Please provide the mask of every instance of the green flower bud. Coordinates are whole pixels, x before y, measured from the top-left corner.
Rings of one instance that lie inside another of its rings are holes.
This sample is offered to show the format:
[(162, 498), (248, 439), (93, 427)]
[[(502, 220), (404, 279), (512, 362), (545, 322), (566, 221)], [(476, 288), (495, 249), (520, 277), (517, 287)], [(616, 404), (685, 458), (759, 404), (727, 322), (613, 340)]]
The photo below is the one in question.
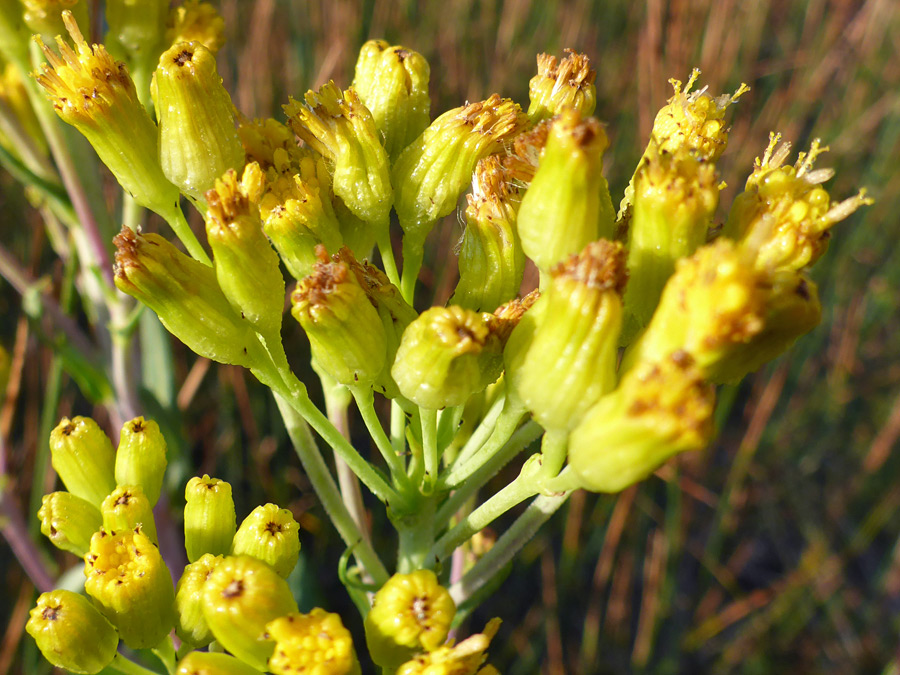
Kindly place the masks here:
[(480, 311), (493, 310), (518, 294), (524, 276), (525, 258), (516, 228), (519, 197), (498, 157), (493, 155), (480, 160), (476, 167), (471, 196), (467, 194), (466, 227), (459, 254), (459, 281), (450, 302), (465, 308)]
[(50, 435), (51, 463), (68, 491), (98, 507), (106, 497), (116, 486), (114, 475), (115, 453), (110, 440), (93, 419), (82, 417), (70, 419), (64, 417)]
[(783, 270), (799, 270), (814, 264), (827, 249), (831, 227), (853, 213), (861, 206), (873, 203), (863, 188), (857, 195), (836, 204), (831, 203), (829, 193), (820, 185), (832, 177), (832, 169), (813, 169), (816, 158), (829, 148), (820, 146), (818, 138), (812, 142), (809, 153), (801, 153), (793, 166), (784, 165), (792, 145), (785, 143), (778, 147), (780, 135), (771, 134), (769, 144), (761, 160), (757, 157), (754, 170), (748, 179), (745, 190), (736, 197), (722, 234), (740, 242), (741, 246), (753, 254), (760, 269)]
[(205, 554), (186, 567), (176, 587), (175, 603), (178, 618), (175, 632), (182, 641), (197, 648), (205, 646), (211, 642), (213, 638), (202, 610), (202, 592), (205, 583), (217, 565), (223, 560), (223, 556), (214, 556), (210, 554)]
[(275, 650), (268, 663), (269, 670), (276, 675), (300, 675), (304, 673), (312, 673), (324, 675), (359, 675), (361, 671), (353, 645), (350, 633), (343, 625), (339, 615), (327, 612), (320, 608), (315, 608), (308, 614), (290, 614), (270, 622), (267, 627), (270, 638), (276, 641)]
[(196, 261), (182, 253), (165, 239), (155, 234), (142, 235), (124, 228), (113, 240), (116, 247), (116, 286), (123, 292), (139, 300), (155, 312), (168, 330), (197, 354), (219, 362), (250, 367), (260, 359), (262, 348), (250, 324), (232, 307), (218, 283), (213, 268)]
[(537, 55), (538, 74), (529, 81), (530, 104), (527, 115), (535, 122), (553, 117), (569, 107), (579, 111), (584, 118), (593, 115), (596, 104), (596, 92), (594, 84), (596, 73), (590, 66), (590, 61), (586, 55), (565, 49), (567, 56), (557, 63), (556, 57), (548, 54)]
[(300, 545), (299, 534), (299, 526), (289, 510), (280, 508), (272, 503), (255, 508), (240, 525), (233, 539), (232, 551), (233, 555), (248, 555), (268, 563), (281, 576), (287, 578), (294, 568), (299, 558)]
[(259, 671), (230, 655), (219, 653), (194, 651), (185, 656), (178, 664), (174, 675), (259, 675)]
[(102, 516), (98, 508), (87, 501), (68, 492), (54, 492), (43, 497), (38, 516), (41, 522), (41, 532), (58, 548), (82, 557), (89, 549), (91, 536), (102, 527)]
[(309, 338), (313, 357), (324, 370), (339, 383), (350, 386), (372, 384), (384, 368), (386, 351), (385, 334), (381, 319), (357, 279), (346, 263), (339, 260), (328, 264), (324, 249), (320, 248), (322, 262), (316, 264), (312, 275), (300, 281), (292, 295), (292, 315), (301, 325)]
[(164, 175), (185, 194), (195, 200), (200, 200), (207, 191), (212, 188), (216, 179), (230, 169), (238, 170), (244, 165), (245, 155), (236, 130), (232, 102), (217, 72), (214, 54), (199, 42), (177, 43), (162, 54), (152, 80), (151, 91), (159, 125), (159, 156)]
[(196, 0), (186, 0), (181, 5), (172, 9), (169, 14), (167, 22), (166, 40), (168, 44), (172, 45), (184, 42), (197, 42), (201, 44), (214, 54), (219, 51), (225, 41), (224, 30), (225, 26), (224, 19), (218, 12), (213, 4)]
[(261, 671), (267, 670), (267, 661), (272, 654), (275, 645), (268, 637), (265, 625), (277, 618), (298, 611), (296, 603), (285, 580), (266, 564), (249, 556), (226, 557), (215, 567), (203, 588), (201, 602), (205, 618), (216, 640), (227, 650), (241, 660)]
[(101, 530), (92, 537), (90, 550), (85, 557), (85, 589), (115, 626), (126, 645), (133, 649), (156, 647), (176, 624), (174, 589), (172, 580), (155, 544), (138, 527), (135, 531), (109, 532)]
[(332, 190), (353, 213), (380, 233), (387, 231), (392, 200), (389, 160), (380, 139), (373, 117), (352, 88), (342, 92), (332, 81), (320, 88), (318, 93), (310, 91), (305, 95), (305, 106), (292, 98), (284, 109), (296, 134), (328, 161), (332, 171)]
[(102, 502), (100, 511), (103, 517), (103, 528), (108, 531), (117, 531), (132, 530), (139, 527), (155, 546), (159, 544), (151, 505), (140, 486), (119, 486)]
[(24, 21), (32, 33), (37, 33), (44, 39), (50, 40), (64, 32), (66, 26), (61, 16), (64, 10), (71, 12), (77, 22), (82, 25), (90, 25), (87, 2), (83, 0), (22, 0), (21, 4), (24, 6)]
[(402, 150), (419, 136), (430, 123), (430, 101), (428, 91), (430, 68), (425, 58), (418, 53), (401, 46), (391, 46), (383, 40), (370, 40), (362, 46), (356, 65), (352, 89), (357, 92), (362, 103), (371, 111), (376, 127), (384, 140), (384, 146), (391, 161), (395, 160)]
[(394, 574), (375, 595), (371, 609), (365, 619), (366, 641), (372, 658), (375, 663), (385, 669), (395, 669), (418, 651), (434, 651), (445, 641), (456, 610), (455, 604), (448, 591), (440, 585), (434, 572), (430, 570), (419, 570), (409, 574)]
[(188, 560), (193, 563), (206, 553), (214, 555), (226, 555), (230, 552), (234, 535), (236, 531), (236, 518), (231, 486), (227, 482), (206, 475), (189, 479), (185, 490), (186, 505), (184, 512), (184, 521), (185, 543)]
[(569, 465), (582, 482), (583, 488), (597, 492), (618, 492), (648, 476), (673, 455), (684, 451), (703, 449), (713, 434), (714, 388), (703, 381), (701, 372), (685, 352), (677, 352), (656, 363), (643, 363), (627, 374), (615, 391), (603, 398), (587, 412), (583, 421), (570, 435), (568, 447)]
[(706, 243), (707, 233), (718, 202), (718, 187), (715, 166), (696, 159), (683, 148), (672, 153), (651, 154), (636, 175), (633, 215), (628, 234), (628, 265), (631, 280), (625, 295), (626, 309), (632, 320), (631, 335), (647, 324), (658, 303), (664, 284), (673, 273), (678, 259), (692, 255), (696, 249)]
[(285, 283), (280, 269), (278, 257), (265, 235), (256, 205), (261, 194), (264, 178), (258, 164), (247, 164), (239, 183), (236, 174), (232, 169), (215, 182), (215, 189), (207, 192), (206, 197), (209, 208), (206, 215), (206, 232), (213, 253), (216, 276), (220, 287), (236, 311), (266, 338), (280, 335), (285, 293)]
[(167, 445), (157, 423), (151, 420), (146, 420), (142, 417), (136, 417), (123, 425), (115, 458), (115, 480), (118, 485), (140, 485), (151, 506), (156, 504), (160, 495), (167, 462), (166, 457)]
[(46, 659), (55, 666), (74, 673), (91, 674), (98, 673), (111, 663), (117, 652), (118, 638), (116, 631), (106, 618), (83, 596), (67, 590), (55, 590), (39, 596), (35, 609), (31, 610), (29, 619), (25, 627)]
[(588, 408), (615, 387), (618, 336), (622, 320), (622, 293), (626, 284), (625, 252), (621, 244), (601, 240), (588, 245), (582, 253), (555, 267), (551, 272), (552, 279), (544, 293), (513, 331), (504, 353), (508, 384), (543, 427), (550, 430), (568, 430), (575, 426)]
[(128, 53), (132, 61), (141, 61), (146, 62), (155, 61), (162, 47), (169, 4), (166, 0), (107, 0), (106, 5), (106, 18), (109, 29), (106, 38), (107, 43), (117, 43)]
[(502, 358), (503, 342), (500, 332), (501, 324), (493, 315), (452, 307), (431, 307), (409, 325), (403, 335), (391, 372), (402, 394), (422, 408), (439, 409), (463, 404), (469, 396), (483, 390), (500, 376), (503, 367)]
[(612, 239), (614, 234), (614, 213), (607, 183), (602, 174), (602, 155), (609, 143), (601, 124), (592, 118), (582, 120), (576, 111), (567, 109), (552, 122), (537, 172), (522, 200), (517, 225), (524, 252), (544, 273), (567, 256), (581, 251), (587, 244), (600, 238)]

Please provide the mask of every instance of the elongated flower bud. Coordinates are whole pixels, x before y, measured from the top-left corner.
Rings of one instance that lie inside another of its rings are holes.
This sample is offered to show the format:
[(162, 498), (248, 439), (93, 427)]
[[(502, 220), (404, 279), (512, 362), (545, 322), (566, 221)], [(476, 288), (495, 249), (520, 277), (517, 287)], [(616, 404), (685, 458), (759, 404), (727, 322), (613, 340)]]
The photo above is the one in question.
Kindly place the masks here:
[(428, 91), (430, 68), (425, 58), (416, 52), (401, 46), (391, 46), (383, 40), (369, 40), (361, 48), (356, 65), (352, 89), (357, 92), (362, 103), (371, 111), (376, 127), (384, 140), (384, 146), (391, 161), (395, 160), (402, 150), (419, 136), (430, 123), (430, 102)]
[(113, 60), (102, 45), (88, 46), (70, 12), (63, 15), (66, 27), (74, 43), (74, 50), (60, 36), (56, 39), (60, 55), (39, 41), (48, 63), (42, 65), (35, 79), (44, 89), (58, 115), (84, 135), (123, 188), (140, 204), (170, 219), (178, 208), (179, 191), (164, 175), (158, 159), (157, 128), (138, 99), (134, 84), (124, 65)]
[(471, 395), (483, 390), (501, 375), (503, 342), (500, 335), (500, 323), (493, 315), (452, 307), (431, 307), (409, 325), (404, 333), (391, 370), (394, 379), (403, 395), (421, 407), (428, 409), (439, 409), (463, 404)]
[(106, 497), (116, 486), (114, 475), (115, 454), (110, 440), (93, 419), (83, 417), (63, 418), (50, 435), (51, 463), (68, 491), (98, 507)]
[(297, 135), (320, 154), (333, 166), (332, 189), (353, 213), (379, 232), (387, 230), (393, 193), (391, 185), (389, 161), (375, 125), (375, 120), (352, 88), (342, 92), (332, 81), (320, 88), (318, 93), (310, 91), (305, 95), (306, 106), (293, 99), (284, 108), (292, 127)]
[(762, 158), (756, 158), (754, 170), (748, 179), (745, 190), (735, 199), (723, 234), (740, 242), (741, 246), (755, 255), (757, 266), (762, 269), (799, 270), (815, 263), (827, 249), (831, 227), (853, 213), (861, 206), (873, 203), (862, 189), (858, 195), (832, 205), (828, 192), (820, 185), (832, 177), (832, 169), (813, 169), (816, 158), (829, 149), (820, 145), (818, 139), (812, 141), (809, 153), (801, 153), (793, 166), (785, 164), (791, 146), (788, 142), (778, 146), (780, 135), (771, 134), (769, 144)]
[(53, 665), (73, 673), (92, 674), (100, 672), (111, 662), (117, 653), (118, 637), (116, 631), (106, 618), (82, 595), (66, 590), (55, 590), (39, 596), (35, 609), (31, 610), (25, 629), (34, 639), (45, 658)]
[(453, 618), (456, 612), (456, 607), (448, 591), (440, 585), (434, 572), (427, 570), (419, 570), (409, 574), (394, 574), (375, 595), (371, 609), (365, 620), (366, 640), (373, 662), (387, 669), (395, 669), (418, 651), (434, 651), (445, 641)]
[(215, 568), (224, 558), (210, 554), (205, 554), (194, 562), (186, 566), (182, 575), (177, 584), (175, 599), (178, 619), (176, 626), (176, 633), (182, 641), (196, 648), (204, 647), (211, 642), (213, 638), (202, 610), (202, 597), (203, 587)]
[(553, 117), (569, 107), (580, 112), (583, 117), (588, 117), (593, 114), (596, 104), (596, 92), (594, 84), (596, 73), (590, 66), (590, 61), (586, 55), (577, 53), (570, 49), (566, 49), (566, 56), (557, 63), (556, 57), (548, 54), (539, 54), (537, 58), (538, 72), (529, 82), (530, 104), (527, 115), (535, 122)]
[(85, 557), (85, 589), (115, 626), (125, 644), (134, 649), (156, 647), (176, 624), (174, 589), (171, 578), (157, 547), (138, 527), (135, 531), (109, 532), (101, 530), (92, 537), (90, 551)]
[(196, 0), (186, 0), (180, 6), (172, 8), (169, 14), (167, 22), (166, 40), (169, 45), (185, 42), (198, 42), (215, 54), (221, 48), (225, 41), (224, 30), (225, 26), (223, 18), (213, 4)]
[(103, 502), (100, 510), (103, 517), (103, 526), (106, 531), (115, 531), (134, 530), (138, 526), (154, 545), (158, 545), (158, 539), (151, 505), (140, 486), (123, 486), (119, 485)]
[(137, 417), (125, 423), (121, 432), (115, 460), (115, 477), (117, 485), (140, 485), (152, 508), (159, 499), (166, 467), (167, 444), (156, 422)]
[(230, 551), (236, 528), (236, 519), (231, 484), (204, 474), (203, 478), (195, 477), (189, 480), (185, 489), (186, 504), (184, 514), (185, 543), (188, 560), (193, 563), (206, 553), (214, 555), (227, 555)]
[(249, 321), (241, 317), (230, 304), (219, 285), (213, 268), (196, 261), (182, 253), (165, 239), (155, 234), (140, 235), (124, 227), (113, 241), (117, 245), (115, 285), (123, 292), (141, 301), (156, 313), (165, 327), (198, 355), (220, 362), (249, 367), (259, 359), (261, 347)]
[(510, 179), (497, 156), (489, 156), (479, 161), (476, 167), (471, 196), (467, 194), (466, 227), (459, 254), (459, 281), (450, 303), (478, 311), (492, 311), (518, 294), (524, 276), (525, 258), (516, 228), (519, 197), (517, 189), (511, 185)]
[(24, 6), (24, 20), (31, 32), (39, 34), (43, 39), (51, 39), (64, 32), (66, 27), (62, 18), (63, 11), (71, 12), (76, 21), (82, 25), (89, 25), (88, 4), (85, 0), (22, 0), (21, 4)]
[(643, 363), (627, 374), (615, 391), (603, 398), (587, 412), (583, 421), (570, 435), (568, 462), (586, 489), (597, 492), (618, 492), (645, 478), (673, 455), (685, 451), (702, 449), (709, 441), (713, 433), (714, 388), (704, 381), (701, 372), (685, 352), (678, 352), (656, 363)]
[(259, 671), (244, 663), (235, 657), (222, 653), (194, 651), (185, 656), (177, 665), (175, 675), (258, 675)]
[(299, 526), (290, 511), (270, 503), (255, 508), (240, 525), (233, 539), (232, 554), (237, 555), (248, 555), (267, 563), (281, 576), (287, 578), (296, 565), (300, 552)]
[(215, 189), (205, 193), (209, 208), (206, 217), (206, 232), (213, 252), (216, 276), (220, 287), (234, 309), (263, 336), (270, 337), (280, 334), (285, 293), (285, 283), (280, 269), (278, 257), (264, 233), (256, 205), (264, 179), (258, 164), (251, 163), (244, 169), (240, 183), (234, 170), (229, 170), (222, 178), (215, 181)]
[(552, 280), (544, 293), (513, 331), (504, 353), (508, 383), (542, 426), (547, 429), (569, 430), (578, 422), (585, 411), (615, 386), (618, 336), (622, 320), (622, 295), (627, 277), (625, 266), (625, 252), (621, 244), (602, 240), (588, 245), (582, 253), (555, 267), (551, 272)]
[(91, 536), (102, 527), (102, 516), (98, 508), (89, 502), (70, 493), (61, 491), (45, 495), (42, 499), (42, 505), (38, 513), (41, 524), (41, 531), (56, 547), (82, 557), (89, 549)]
[(341, 384), (362, 386), (373, 383), (384, 368), (386, 351), (385, 333), (380, 317), (347, 264), (342, 261), (329, 263), (321, 248), (322, 262), (316, 264), (313, 274), (300, 281), (292, 295), (292, 315), (301, 325), (309, 338), (313, 357), (323, 369)]
[(482, 632), (471, 636), (454, 645), (447, 645), (439, 647), (433, 651), (419, 655), (398, 668), (397, 675), (499, 675), (499, 671), (489, 665), (482, 667), (487, 657), (486, 652), (501, 623), (499, 617), (490, 621)]
[(608, 146), (608, 140), (602, 126), (593, 118), (582, 120), (577, 112), (571, 109), (563, 112), (552, 122), (537, 172), (524, 196), (519, 210), (517, 227), (524, 252), (544, 273), (567, 256), (581, 251), (588, 243), (601, 238), (612, 239), (614, 234), (614, 213), (607, 183), (602, 174), (602, 154)]
[(184, 193), (198, 201), (228, 169), (239, 170), (244, 164), (245, 155), (236, 130), (232, 102), (217, 71), (214, 54), (198, 42), (177, 43), (163, 53), (153, 77), (151, 89), (159, 126), (159, 149), (161, 166), (166, 177)]
[(303, 673), (320, 673), (324, 675), (359, 675), (361, 671), (355, 652), (350, 633), (343, 625), (339, 615), (327, 612), (320, 608), (315, 608), (308, 614), (291, 614), (274, 620), (267, 625), (268, 636), (276, 642), (274, 652), (268, 663), (269, 670), (276, 675), (299, 675)]
[(202, 605), (205, 618), (217, 642), (235, 656), (258, 670), (266, 671), (268, 658), (272, 655), (275, 645), (268, 637), (265, 626), (276, 618), (299, 611), (286, 581), (265, 563), (249, 556), (226, 557), (216, 566), (203, 588), (202, 595)]

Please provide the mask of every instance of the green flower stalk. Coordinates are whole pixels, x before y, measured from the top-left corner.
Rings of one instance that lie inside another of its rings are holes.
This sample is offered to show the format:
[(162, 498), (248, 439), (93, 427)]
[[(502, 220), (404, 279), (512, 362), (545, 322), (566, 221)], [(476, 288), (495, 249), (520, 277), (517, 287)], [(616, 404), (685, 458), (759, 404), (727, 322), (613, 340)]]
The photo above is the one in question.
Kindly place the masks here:
[(163, 48), (166, 20), (168, 15), (169, 3), (164, 0), (108, 0), (105, 15), (109, 29), (106, 36), (106, 42), (112, 50), (113, 45), (118, 45), (127, 56), (127, 60), (133, 69), (152, 68)]
[(466, 227), (459, 253), (459, 281), (450, 302), (465, 308), (477, 311), (492, 311), (518, 294), (524, 276), (525, 258), (516, 228), (519, 199), (518, 189), (514, 187), (498, 156), (492, 155), (479, 161), (476, 167), (471, 195), (467, 195)]
[(339, 615), (327, 612), (320, 608), (315, 608), (308, 614), (290, 614), (270, 622), (267, 626), (268, 636), (276, 642), (274, 652), (268, 663), (268, 669), (276, 675), (299, 675), (305, 673), (320, 675), (360, 675), (360, 668), (349, 631), (344, 627)]
[(195, 0), (186, 0), (181, 5), (170, 10), (166, 24), (166, 42), (170, 45), (185, 42), (197, 42), (201, 44), (214, 54), (218, 52), (225, 40), (224, 31), (224, 19), (212, 3)]
[(151, 506), (155, 505), (161, 493), (165, 470), (167, 465), (167, 444), (156, 422), (138, 417), (125, 423), (121, 431), (119, 443), (115, 458), (115, 478), (117, 485), (136, 485), (141, 487)]
[(313, 359), (336, 381), (347, 386), (369, 386), (378, 378), (384, 368), (386, 355), (386, 337), (381, 319), (348, 264), (341, 260), (329, 262), (323, 248), (319, 247), (320, 262), (315, 265), (313, 274), (300, 281), (292, 295), (292, 314), (304, 329), (310, 341)]
[(198, 42), (177, 43), (162, 54), (152, 80), (151, 90), (159, 126), (159, 157), (164, 175), (185, 194), (195, 201), (201, 201), (207, 190), (213, 188), (215, 180), (229, 170), (239, 170), (244, 166), (245, 154), (236, 129), (232, 102), (217, 71), (214, 53)]
[(185, 535), (185, 543), (188, 560), (193, 563), (206, 554), (219, 555), (226, 555), (230, 553), (233, 540), (236, 530), (236, 518), (231, 485), (224, 481), (205, 475), (201, 478), (197, 476), (189, 480), (185, 489), (184, 531)]
[(586, 55), (566, 49), (566, 56), (558, 62), (556, 57), (548, 54), (538, 54), (537, 59), (538, 72), (529, 83), (530, 104), (527, 115), (535, 123), (552, 117), (568, 109), (575, 109), (585, 118), (592, 115), (596, 106), (596, 90), (594, 84), (596, 73), (590, 66), (590, 61)]
[(773, 133), (763, 157), (756, 159), (753, 172), (747, 181), (745, 190), (735, 198), (723, 234), (740, 242), (741, 246), (754, 254), (759, 269), (800, 270), (814, 264), (827, 249), (831, 227), (856, 211), (859, 207), (873, 203), (862, 189), (858, 195), (832, 205), (828, 192), (820, 186), (834, 175), (831, 169), (813, 169), (816, 158), (827, 150), (817, 139), (813, 141), (808, 153), (801, 153), (793, 166), (784, 165), (792, 145), (785, 143), (779, 146), (780, 135)]
[(174, 675), (259, 675), (259, 671), (244, 663), (235, 657), (222, 653), (194, 651), (185, 656), (177, 665)]
[(232, 555), (248, 555), (269, 564), (282, 577), (287, 578), (295, 567), (300, 553), (299, 526), (290, 511), (270, 503), (255, 508), (240, 525), (233, 539)]
[(404, 333), (391, 370), (392, 375), (402, 395), (422, 408), (434, 410), (463, 404), (473, 394), (481, 391), (498, 379), (502, 371), (502, 353), (504, 344), (501, 334), (501, 324), (494, 315), (451, 306), (429, 308), (409, 325)]
[(488, 623), (482, 633), (473, 635), (454, 645), (442, 646), (433, 651), (419, 655), (398, 668), (397, 675), (500, 675), (493, 666), (483, 664), (487, 657), (486, 651), (500, 627), (501, 621), (498, 617)]
[(265, 180), (259, 165), (252, 163), (246, 166), (239, 182), (235, 171), (229, 170), (222, 178), (215, 181), (215, 188), (207, 192), (206, 233), (213, 252), (215, 273), (219, 286), (235, 311), (269, 342), (279, 343), (285, 294), (285, 283), (280, 268), (278, 256), (265, 236), (257, 207)]
[(504, 353), (508, 385), (545, 429), (567, 431), (575, 426), (589, 407), (615, 387), (618, 337), (622, 321), (622, 295), (628, 277), (625, 266), (625, 252), (621, 244), (601, 240), (588, 245), (582, 253), (555, 267), (546, 290), (521, 320), (510, 337)]
[(358, 94), (361, 101), (371, 112), (389, 158), (393, 162), (403, 150), (421, 134), (430, 122), (430, 100), (428, 92), (430, 69), (428, 62), (421, 54), (401, 46), (390, 46), (385, 40), (369, 40), (361, 48), (356, 65), (352, 88)]
[(157, 547), (138, 527), (135, 531), (109, 532), (101, 530), (92, 537), (90, 551), (85, 557), (85, 589), (116, 628), (125, 644), (133, 649), (154, 648), (167, 636), (176, 623), (174, 590), (171, 578)]
[(677, 453), (704, 448), (713, 434), (714, 388), (704, 381), (702, 372), (686, 352), (677, 352), (655, 363), (641, 363), (626, 375), (616, 390), (603, 398), (587, 412), (583, 421), (570, 435), (568, 462), (584, 488), (595, 492), (616, 493), (647, 477), (668, 459)]
[(602, 174), (602, 154), (608, 146), (608, 139), (600, 123), (593, 118), (583, 119), (576, 110), (567, 109), (552, 121), (538, 168), (522, 200), (518, 216), (517, 227), (524, 252), (544, 274), (569, 255), (578, 253), (590, 242), (602, 238), (613, 239), (615, 217), (607, 183)]
[(366, 640), (371, 657), (376, 664), (388, 670), (395, 669), (419, 651), (435, 651), (446, 639), (457, 608), (448, 591), (440, 585), (434, 572), (427, 570), (418, 570), (409, 574), (394, 574), (374, 596), (371, 609), (365, 619)]
[(62, 17), (63, 11), (70, 11), (79, 25), (89, 25), (88, 4), (85, 0), (22, 0), (21, 4), (24, 8), (24, 20), (30, 31), (38, 34), (44, 39), (51, 40), (56, 36), (62, 34), (67, 27)]
[(107, 532), (133, 530), (139, 527), (154, 545), (158, 545), (158, 538), (151, 504), (140, 486), (123, 486), (119, 485), (103, 502), (100, 509), (103, 519), (103, 527)]
[(42, 594), (38, 599), (36, 607), (32, 609), (25, 628), (35, 641), (40, 651), (49, 662), (57, 667), (73, 673), (92, 675), (99, 672), (112, 662), (117, 652), (118, 638), (116, 631), (106, 618), (83, 596), (68, 590), (55, 590)]
[(177, 584), (175, 598), (177, 616), (176, 633), (181, 641), (195, 648), (200, 648), (209, 644), (214, 639), (202, 611), (202, 594), (205, 583), (215, 568), (224, 558), (210, 554), (205, 554), (193, 562), (186, 566), (182, 575)]
[(98, 508), (108, 494), (116, 488), (114, 473), (115, 455), (111, 441), (93, 419), (82, 417), (63, 418), (51, 434), (49, 441), (52, 465), (69, 492), (87, 501)]
[(113, 240), (117, 247), (116, 256), (115, 283), (119, 290), (137, 299), (154, 311), (168, 330), (197, 354), (218, 362), (251, 367), (265, 357), (251, 323), (234, 309), (219, 285), (214, 269), (185, 255), (161, 236), (154, 234), (143, 235), (124, 228)]
[(29, 50), (28, 46), (31, 32), (24, 23), (23, 8), (21, 0), (0, 0), (0, 55), (17, 65), (30, 63)]
[(45, 495), (42, 499), (42, 505), (38, 513), (42, 533), (59, 549), (70, 552), (82, 558), (89, 549), (91, 536), (101, 528), (103, 520), (99, 509), (89, 502), (68, 492), (61, 491)]
[(267, 671), (267, 662), (274, 650), (275, 645), (268, 637), (266, 625), (275, 619), (299, 611), (286, 581), (265, 563), (249, 556), (226, 557), (216, 566), (203, 587), (201, 602), (205, 618), (217, 642), (238, 658), (260, 671)]

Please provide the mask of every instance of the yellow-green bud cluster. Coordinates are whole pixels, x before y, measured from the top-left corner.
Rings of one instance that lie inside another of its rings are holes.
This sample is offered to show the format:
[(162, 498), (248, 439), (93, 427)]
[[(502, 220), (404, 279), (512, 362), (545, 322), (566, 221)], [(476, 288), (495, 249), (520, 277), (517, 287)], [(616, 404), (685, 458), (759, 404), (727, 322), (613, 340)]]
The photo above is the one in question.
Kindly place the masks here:
[(530, 104), (527, 115), (535, 122), (550, 118), (569, 108), (577, 110), (585, 117), (592, 115), (596, 106), (596, 92), (594, 84), (596, 73), (590, 66), (590, 62), (587, 56), (567, 48), (565, 57), (558, 62), (556, 57), (548, 54), (538, 54), (537, 59), (538, 72), (529, 83)]
[(276, 642), (274, 652), (268, 663), (269, 670), (276, 675), (302, 675), (308, 673), (327, 675), (359, 675), (361, 671), (353, 646), (351, 636), (337, 614), (327, 612), (320, 608), (315, 608), (308, 614), (288, 614), (269, 623), (267, 629), (270, 638)]
[(397, 675), (500, 675), (493, 666), (483, 664), (487, 657), (487, 651), (502, 622), (496, 618), (488, 623), (482, 633), (473, 635), (454, 645), (445, 645), (425, 654), (421, 654), (397, 668)]

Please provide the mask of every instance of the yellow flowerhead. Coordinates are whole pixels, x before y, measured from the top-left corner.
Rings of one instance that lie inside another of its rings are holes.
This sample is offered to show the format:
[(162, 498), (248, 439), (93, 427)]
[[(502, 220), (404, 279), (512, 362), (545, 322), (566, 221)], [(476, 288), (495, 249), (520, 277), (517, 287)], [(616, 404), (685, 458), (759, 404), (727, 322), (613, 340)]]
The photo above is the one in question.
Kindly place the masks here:
[(358, 675), (360, 670), (349, 631), (344, 627), (339, 615), (327, 612), (320, 608), (315, 608), (308, 614), (293, 613), (270, 622), (266, 628), (270, 638), (276, 642), (274, 652), (268, 663), (269, 670), (277, 675)]

